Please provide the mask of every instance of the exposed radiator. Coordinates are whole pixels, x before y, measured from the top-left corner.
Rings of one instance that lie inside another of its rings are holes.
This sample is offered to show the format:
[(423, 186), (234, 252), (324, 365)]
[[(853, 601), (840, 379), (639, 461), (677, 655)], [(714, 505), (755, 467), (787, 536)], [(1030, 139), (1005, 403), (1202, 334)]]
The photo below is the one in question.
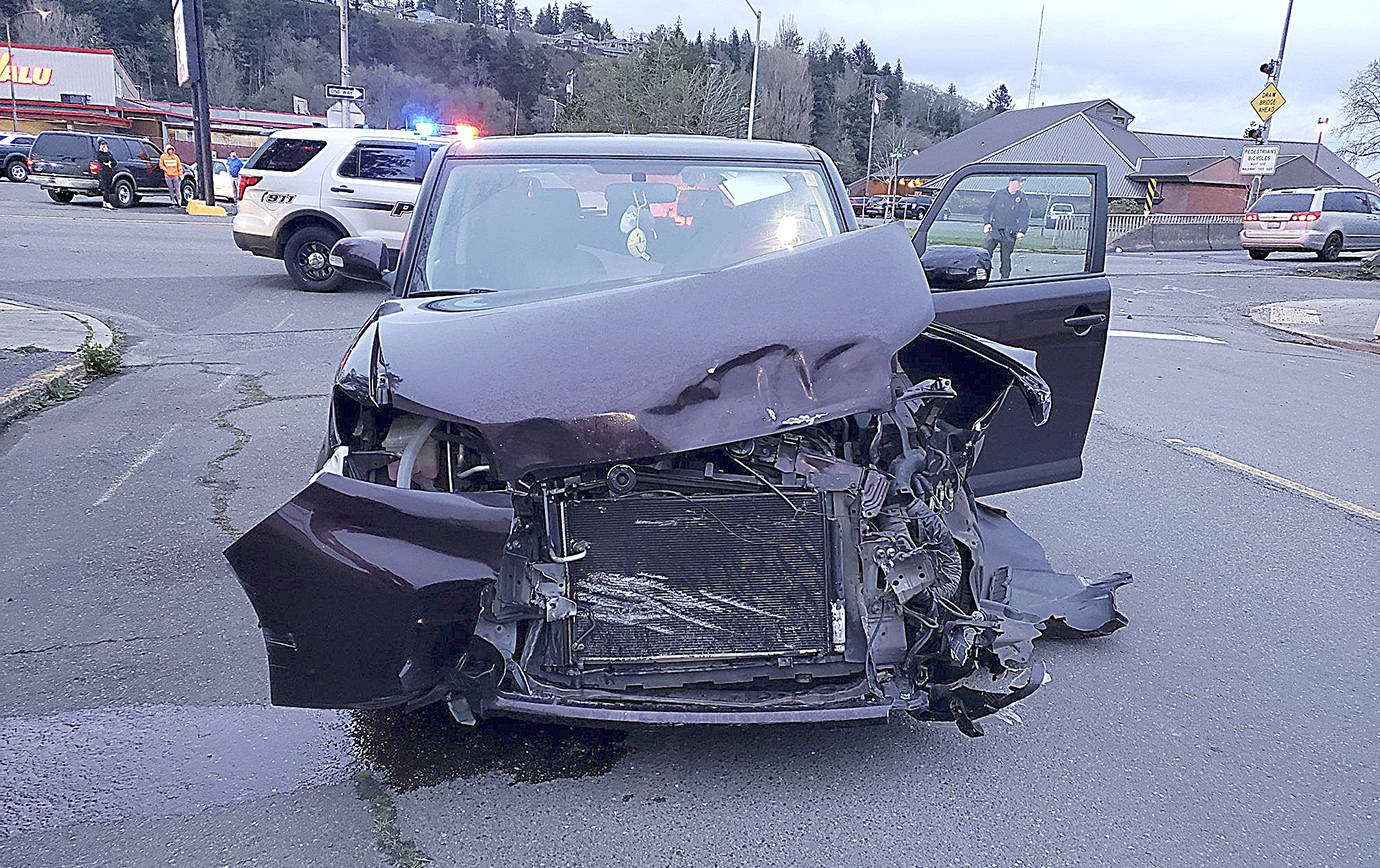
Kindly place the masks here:
[(588, 555), (569, 565), (577, 611), (572, 638), (583, 650), (575, 653), (587, 663), (763, 658), (820, 652), (829, 649), (829, 586), (826, 520), (817, 495), (793, 495), (788, 503), (776, 493), (696, 496), (646, 495), (603, 501), (581, 501), (564, 507), (567, 539), (588, 543)]

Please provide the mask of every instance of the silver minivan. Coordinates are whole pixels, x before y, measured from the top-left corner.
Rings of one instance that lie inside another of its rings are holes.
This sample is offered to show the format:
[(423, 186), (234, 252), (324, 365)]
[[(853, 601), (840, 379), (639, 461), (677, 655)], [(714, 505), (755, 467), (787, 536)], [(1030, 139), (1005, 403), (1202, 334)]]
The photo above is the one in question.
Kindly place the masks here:
[(1312, 251), (1323, 261), (1334, 261), (1343, 250), (1366, 250), (1380, 248), (1380, 195), (1373, 191), (1343, 186), (1272, 190), (1262, 194), (1244, 216), (1240, 242), (1254, 260), (1265, 259), (1272, 251)]

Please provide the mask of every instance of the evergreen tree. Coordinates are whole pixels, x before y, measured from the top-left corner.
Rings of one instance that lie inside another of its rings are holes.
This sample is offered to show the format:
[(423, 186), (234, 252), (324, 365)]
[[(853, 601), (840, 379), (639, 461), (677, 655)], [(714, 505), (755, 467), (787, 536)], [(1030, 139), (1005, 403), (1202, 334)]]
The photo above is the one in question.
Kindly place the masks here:
[(997, 114), (1009, 110), (1012, 106), (1012, 98), (1005, 83), (1001, 83), (988, 95), (986, 106), (987, 110)]

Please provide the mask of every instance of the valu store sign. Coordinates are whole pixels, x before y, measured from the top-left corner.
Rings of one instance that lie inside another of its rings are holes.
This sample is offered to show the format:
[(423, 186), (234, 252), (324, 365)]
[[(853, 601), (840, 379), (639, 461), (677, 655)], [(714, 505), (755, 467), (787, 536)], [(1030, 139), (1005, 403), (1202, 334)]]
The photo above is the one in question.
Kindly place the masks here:
[(50, 83), (53, 70), (49, 67), (16, 64), (12, 62), (11, 52), (3, 49), (0, 53), (0, 83), (11, 83), (23, 85), (46, 86)]

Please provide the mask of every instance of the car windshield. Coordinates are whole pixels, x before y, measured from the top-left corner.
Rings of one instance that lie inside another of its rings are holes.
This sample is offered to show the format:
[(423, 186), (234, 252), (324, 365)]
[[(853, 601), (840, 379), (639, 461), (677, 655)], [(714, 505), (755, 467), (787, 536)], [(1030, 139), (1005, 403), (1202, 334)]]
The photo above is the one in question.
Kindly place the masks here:
[(1274, 213), (1278, 212), (1289, 213), (1303, 212), (1310, 209), (1314, 197), (1312, 193), (1267, 193), (1258, 199), (1253, 209), (1256, 212), (1267, 212)]
[(427, 218), (408, 294), (462, 292), (477, 290), (547, 290), (711, 271), (839, 233), (841, 227), (826, 178), (817, 167), (648, 159), (515, 160), (470, 158), (449, 160), (443, 169)]

